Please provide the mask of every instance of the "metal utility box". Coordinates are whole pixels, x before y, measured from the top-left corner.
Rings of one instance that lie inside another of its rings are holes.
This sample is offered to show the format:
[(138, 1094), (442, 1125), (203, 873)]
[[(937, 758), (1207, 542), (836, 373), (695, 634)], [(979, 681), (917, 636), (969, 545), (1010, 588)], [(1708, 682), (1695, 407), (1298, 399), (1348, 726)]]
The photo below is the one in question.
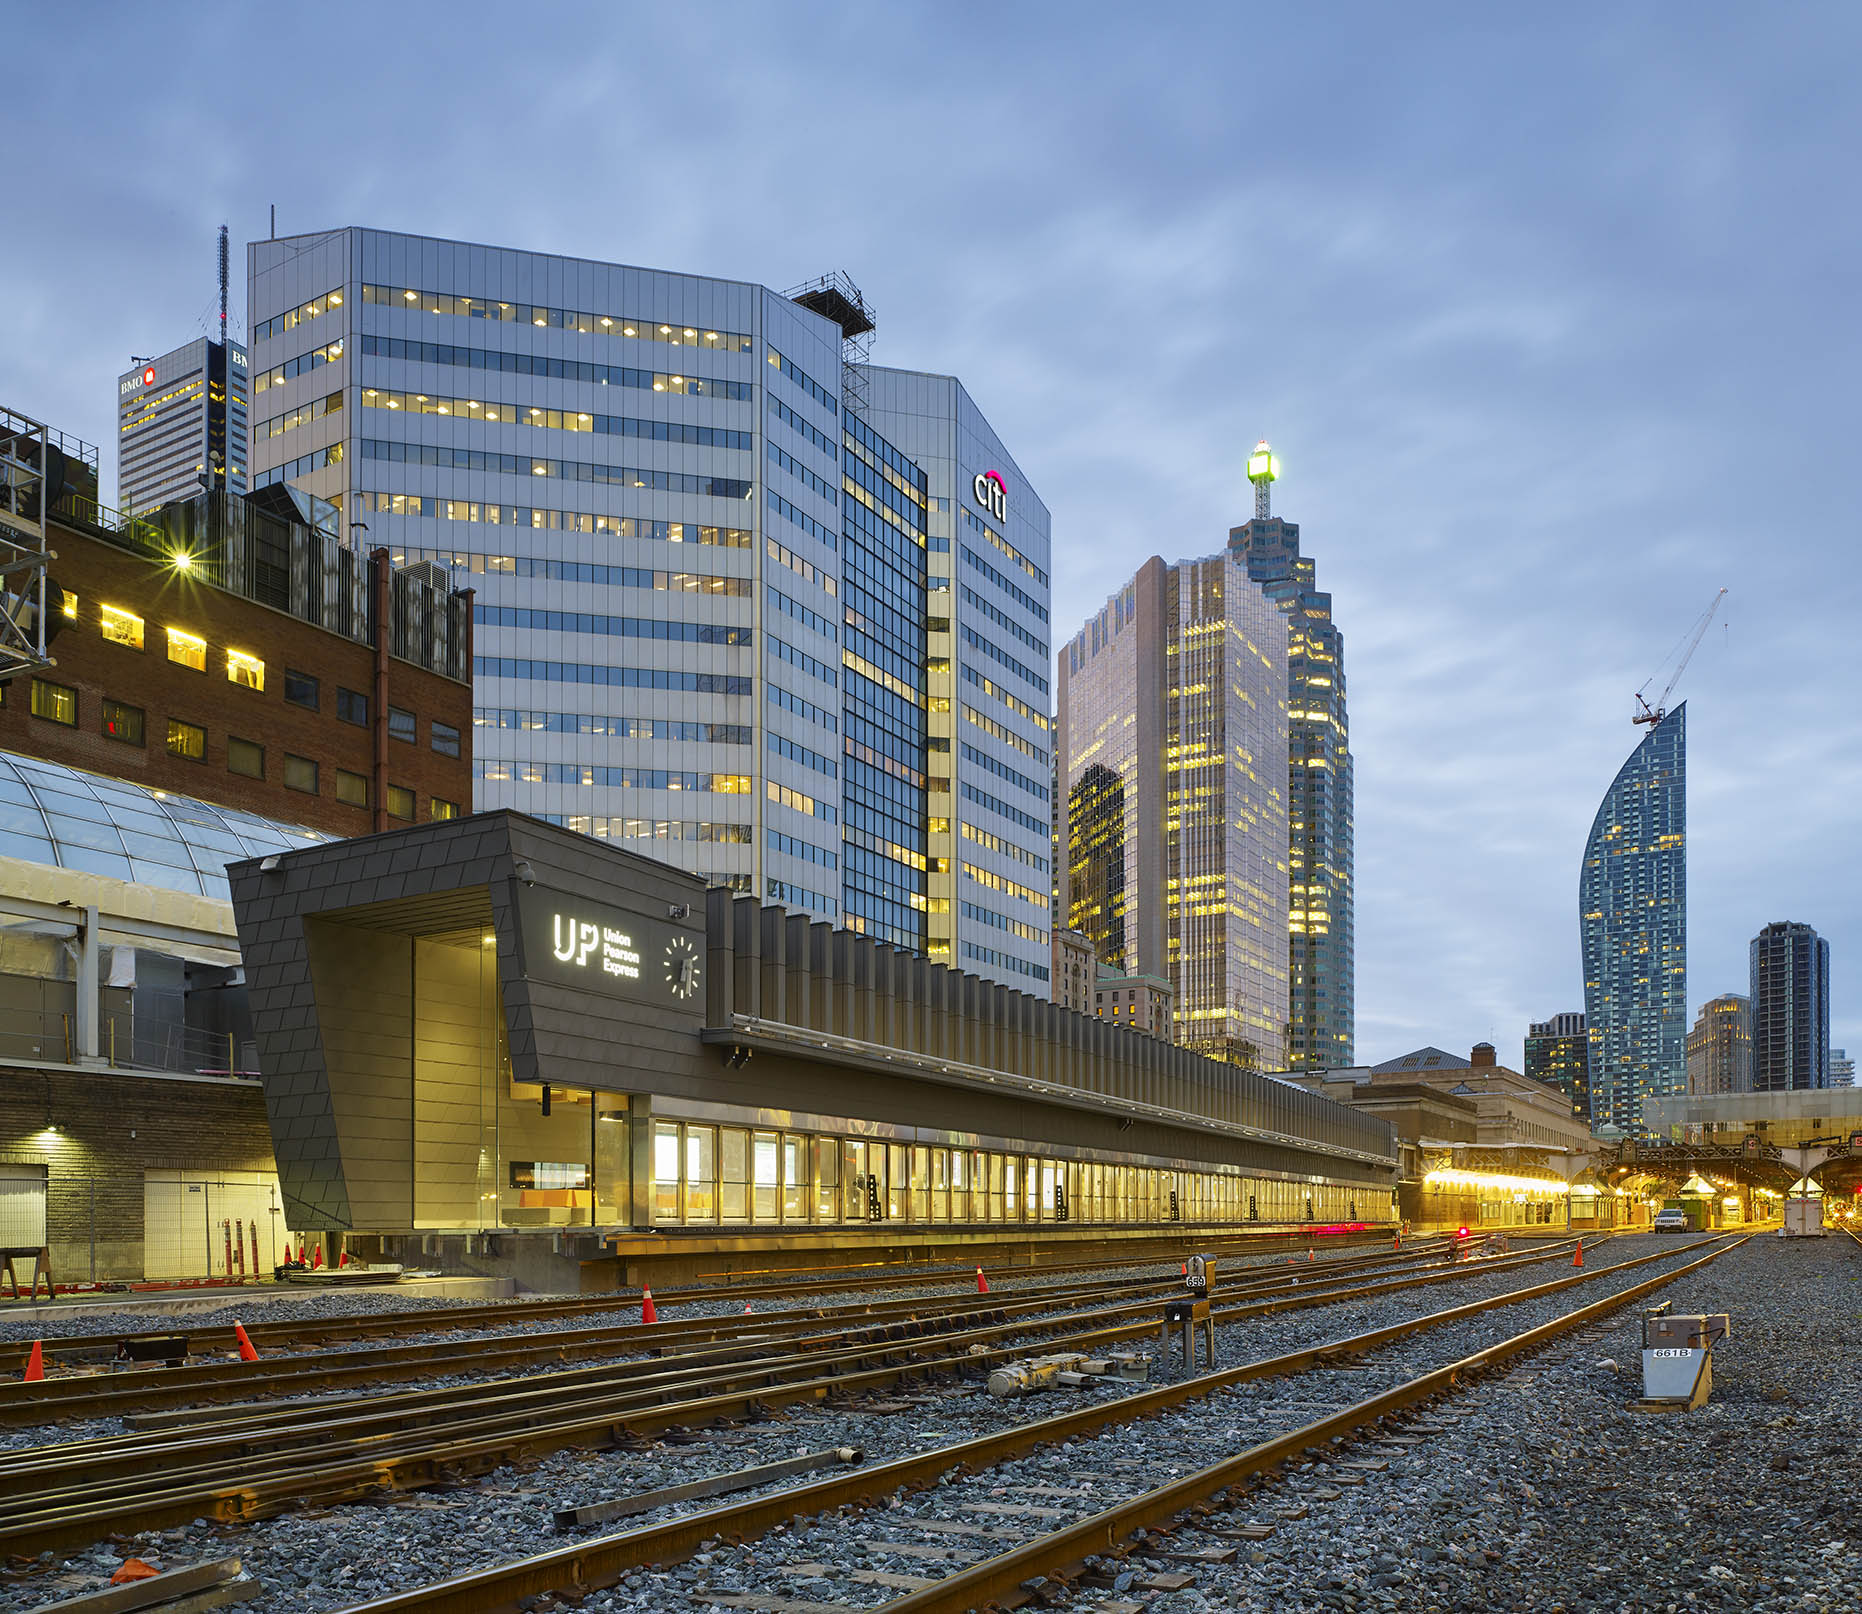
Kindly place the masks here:
[(1644, 1315), (1642, 1346), (1645, 1403), (1671, 1407), (1697, 1408), (1705, 1403), (1712, 1389), (1711, 1353), (1716, 1343), (1730, 1334), (1729, 1315), (1675, 1315), (1668, 1310), (1669, 1302)]
[(1821, 1198), (1793, 1198), (1783, 1201), (1783, 1218), (1779, 1233), (1780, 1237), (1826, 1237), (1827, 1231), (1823, 1221)]

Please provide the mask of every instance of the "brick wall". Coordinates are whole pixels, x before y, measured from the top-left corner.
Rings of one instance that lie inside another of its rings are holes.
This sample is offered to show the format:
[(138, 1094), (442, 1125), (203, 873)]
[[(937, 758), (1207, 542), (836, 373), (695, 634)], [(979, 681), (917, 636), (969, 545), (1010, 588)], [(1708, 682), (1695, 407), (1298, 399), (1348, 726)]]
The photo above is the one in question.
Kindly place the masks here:
[(98, 1278), (141, 1278), (145, 1168), (273, 1172), (274, 1160), (262, 1089), (257, 1083), (32, 1069), (10, 1067), (0, 1071), (0, 1161), (47, 1165), (47, 1232), (58, 1282), (88, 1280), (94, 1227)]
[[(50, 647), (58, 665), (43, 676), (79, 691), (75, 727), (31, 716), (31, 676), (0, 686), (0, 747), (341, 835), (367, 834), (375, 824), (373, 811), (336, 799), (337, 768), (372, 779), (375, 759), (374, 729), (343, 721), (337, 715), (339, 686), (368, 697), (371, 723), (387, 719), (376, 709), (373, 649), (72, 530), (54, 527), (52, 576), (78, 599), (78, 612)], [(416, 744), (389, 741), (387, 782), (415, 791), (417, 819), (429, 818), (434, 797), (471, 811), (471, 687), (390, 657), (388, 702), (416, 715)], [(145, 713), (143, 744), (127, 744), (103, 733), (104, 699), (126, 702)], [(204, 761), (173, 756), (166, 749), (167, 722), (172, 716), (207, 730)], [(103, 638), (100, 615), (107, 604), (143, 618), (142, 650)], [(169, 660), (165, 630), (170, 625), (207, 641), (205, 672)], [(263, 779), (229, 772), (227, 743), (234, 736), (264, 746)], [(262, 692), (230, 681), (226, 672), (228, 648), (260, 657), (266, 666)], [(287, 667), (319, 679), (319, 710), (312, 711), (283, 699)], [(317, 795), (286, 788), (283, 778), (286, 752), (318, 762)], [(460, 732), (461, 756), (447, 757), (431, 749), (431, 722), (436, 719)]]

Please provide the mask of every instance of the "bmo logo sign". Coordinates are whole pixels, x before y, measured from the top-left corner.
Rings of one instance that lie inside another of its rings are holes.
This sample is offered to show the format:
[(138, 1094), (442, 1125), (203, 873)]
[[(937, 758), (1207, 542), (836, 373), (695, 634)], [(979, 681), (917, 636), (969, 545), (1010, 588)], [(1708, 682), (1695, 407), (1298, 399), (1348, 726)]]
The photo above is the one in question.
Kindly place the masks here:
[(1007, 522), (1007, 503), (1006, 488), (1002, 477), (994, 470), (976, 474), (973, 480), (973, 493), (978, 504), (999, 522)]
[(126, 396), (154, 384), (156, 377), (154, 366), (148, 366), (137, 375), (133, 375), (120, 383), (120, 396)]

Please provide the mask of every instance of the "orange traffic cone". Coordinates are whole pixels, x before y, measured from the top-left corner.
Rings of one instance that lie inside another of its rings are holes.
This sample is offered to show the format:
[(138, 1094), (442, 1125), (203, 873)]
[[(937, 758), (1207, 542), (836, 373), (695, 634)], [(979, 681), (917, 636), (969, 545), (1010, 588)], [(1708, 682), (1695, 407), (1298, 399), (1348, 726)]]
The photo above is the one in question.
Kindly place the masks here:
[(643, 1287), (642, 1316), (642, 1324), (655, 1324), (658, 1319), (657, 1309), (652, 1297), (650, 1287)]
[(1582, 1242), (1580, 1237), (1577, 1242), (1573, 1265), (1578, 1268), (1582, 1268), (1584, 1264)]
[(980, 1265), (976, 1270), (976, 1292), (981, 1295), (990, 1293), (988, 1282)]
[(1401, 1249), (1401, 1232), (1394, 1235), (1393, 1253), (1400, 1253)]
[(743, 1308), (743, 1315), (747, 1316), (752, 1315), (752, 1306), (750, 1302), (746, 1301)]
[(234, 1332), (240, 1360), (250, 1362), (259, 1361), (259, 1355), (249, 1338), (241, 1323), (236, 1321), (234, 1325)]
[(346, 1250), (341, 1253), (339, 1260), (339, 1267), (348, 1267), (350, 1258)]
[(31, 1348), (23, 1374), (22, 1382), (38, 1382), (44, 1380), (42, 1342), (35, 1340)]
[(1310, 1247), (1307, 1252), (1307, 1259), (1309, 1263), (1315, 1260), (1314, 1252)]
[(1180, 1261), (1180, 1274), (1187, 1277), (1187, 1261)]
[(111, 1576), (111, 1585), (122, 1585), (153, 1578), (160, 1574), (157, 1570), (138, 1557), (129, 1557)]
[(323, 1246), (320, 1241), (314, 1248), (313, 1257), (313, 1270), (322, 1268), (324, 1264)]

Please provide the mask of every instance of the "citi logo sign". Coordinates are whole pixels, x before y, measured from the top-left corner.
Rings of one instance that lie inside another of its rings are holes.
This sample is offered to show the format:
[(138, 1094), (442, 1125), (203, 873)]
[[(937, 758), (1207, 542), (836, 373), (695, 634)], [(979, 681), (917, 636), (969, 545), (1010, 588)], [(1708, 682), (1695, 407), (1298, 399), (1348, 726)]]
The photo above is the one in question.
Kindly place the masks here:
[(556, 960), (585, 967), (589, 955), (600, 943), (600, 926), (586, 922), (578, 923), (571, 917), (556, 913), (553, 917), (553, 952)]
[(976, 474), (973, 480), (974, 497), (984, 510), (998, 521), (1007, 522), (1007, 501), (1006, 488), (1002, 477), (994, 470)]

